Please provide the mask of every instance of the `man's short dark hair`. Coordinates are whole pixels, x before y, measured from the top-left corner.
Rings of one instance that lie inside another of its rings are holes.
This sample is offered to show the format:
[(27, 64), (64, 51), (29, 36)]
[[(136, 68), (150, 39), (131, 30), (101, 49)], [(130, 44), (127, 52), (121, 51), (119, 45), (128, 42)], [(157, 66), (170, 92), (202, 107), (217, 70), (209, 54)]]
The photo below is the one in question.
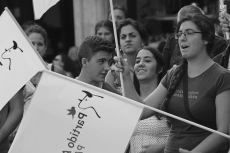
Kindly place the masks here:
[(106, 40), (98, 36), (88, 36), (83, 42), (80, 46), (78, 54), (78, 58), (81, 68), (82, 66), (82, 59), (85, 58), (90, 61), (94, 54), (95, 54), (100, 51), (105, 51), (103, 52), (111, 53), (111, 54), (115, 52), (115, 48), (114, 44), (109, 41)]

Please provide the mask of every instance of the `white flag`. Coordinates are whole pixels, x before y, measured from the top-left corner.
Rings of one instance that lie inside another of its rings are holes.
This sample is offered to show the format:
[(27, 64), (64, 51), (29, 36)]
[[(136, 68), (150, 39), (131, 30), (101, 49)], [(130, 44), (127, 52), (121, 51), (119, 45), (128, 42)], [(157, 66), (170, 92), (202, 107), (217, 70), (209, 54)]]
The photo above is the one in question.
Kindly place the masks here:
[(0, 17), (0, 79), (0, 107), (0, 111), (2, 108), (15, 93), (21, 88), (39, 71), (46, 69), (46, 68), (42, 60), (25, 34), (12, 15), (7, 7)]
[(25, 153), (74, 153), (78, 152), (91, 153), (120, 153), (125, 152), (126, 148), (140, 116), (144, 108), (131, 100), (121, 96), (76, 80), (68, 78), (53, 72), (45, 70), (40, 81), (28, 110), (20, 126), (9, 153), (16, 153), (20, 152)]
[(45, 12), (51, 7), (56, 4), (59, 0), (33, 0), (33, 4), (34, 12), (35, 20), (36, 20), (40, 19)]

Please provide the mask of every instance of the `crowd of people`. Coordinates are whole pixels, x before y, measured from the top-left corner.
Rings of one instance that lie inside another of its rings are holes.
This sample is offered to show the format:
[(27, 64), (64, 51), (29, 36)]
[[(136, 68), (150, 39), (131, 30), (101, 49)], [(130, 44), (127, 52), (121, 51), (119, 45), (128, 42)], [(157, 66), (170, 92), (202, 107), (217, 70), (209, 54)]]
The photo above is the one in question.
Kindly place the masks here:
[[(230, 119), (230, 71), (229, 57), (230, 53), (229, 42), (223, 37), (216, 34), (214, 23), (204, 13), (198, 6), (188, 5), (181, 8), (178, 13), (176, 21), (175, 32), (169, 35), (166, 42), (163, 42), (158, 48), (148, 47), (148, 34), (144, 26), (139, 22), (126, 17), (126, 9), (121, 6), (114, 6), (113, 10), (115, 19), (120, 55), (122, 56), (117, 56), (115, 42), (114, 30), (110, 11), (107, 19), (98, 22), (95, 26), (95, 36), (89, 36), (83, 41), (79, 47), (74, 46), (70, 48), (68, 54), (60, 53), (54, 58), (52, 63), (46, 63), (49, 70), (72, 78), (126, 97), (188, 120), (229, 135)], [(126, 153), (227, 153), (229, 149), (230, 140), (224, 137), (173, 118), (168, 117), (149, 109), (145, 108), (129, 142)], [(29, 106), (42, 72), (40, 72), (33, 77), (30, 81), (16, 93), (0, 112), (0, 153), (7, 153), (10, 147), (8, 138), (14, 137), (17, 132), (17, 127)], [(34, 22), (28, 22), (22, 25), (23, 30), (42, 58), (44, 58), (47, 50), (47, 34), (45, 29), (41, 26)], [(230, 32), (230, 15), (225, 12), (220, 12), (219, 17), (220, 25), (224, 34)], [(122, 73), (123, 86), (122, 87), (119, 73)], [(121, 91), (125, 90), (125, 96)]]

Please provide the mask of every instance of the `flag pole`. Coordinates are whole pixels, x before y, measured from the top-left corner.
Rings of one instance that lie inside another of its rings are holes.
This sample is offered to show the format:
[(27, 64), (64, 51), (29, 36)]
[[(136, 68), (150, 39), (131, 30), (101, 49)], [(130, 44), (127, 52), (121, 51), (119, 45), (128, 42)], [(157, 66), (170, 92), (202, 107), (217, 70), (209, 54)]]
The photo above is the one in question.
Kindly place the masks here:
[(151, 110), (167, 116), (178, 120), (192, 125), (208, 131), (218, 134), (226, 138), (230, 139), (230, 136), (221, 132), (217, 131), (212, 129), (196, 123), (185, 119), (172, 114), (166, 112), (155, 108), (149, 106), (145, 104), (138, 102), (134, 102), (138, 105), (142, 107), (144, 107)]
[[(117, 35), (117, 29), (116, 28), (114, 15), (113, 4), (112, 0), (110, 0), (110, 7), (112, 19), (113, 27), (115, 41), (116, 49), (117, 56), (120, 60), (120, 55), (118, 42)], [(123, 79), (122, 72), (118, 73), (120, 74), (120, 80), (122, 92), (122, 95), (125, 96), (124, 84)]]

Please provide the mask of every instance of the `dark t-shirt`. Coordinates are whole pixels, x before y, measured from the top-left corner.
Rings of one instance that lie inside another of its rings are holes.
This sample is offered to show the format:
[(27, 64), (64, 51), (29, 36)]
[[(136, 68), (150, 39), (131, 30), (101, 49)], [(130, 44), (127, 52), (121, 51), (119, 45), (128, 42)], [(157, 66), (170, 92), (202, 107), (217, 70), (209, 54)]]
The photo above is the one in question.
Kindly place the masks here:
[[(179, 65), (182, 57), (181, 54), (178, 44), (177, 39), (176, 41), (175, 36), (173, 32), (168, 38), (162, 53), (165, 59), (167, 69), (170, 69), (174, 64)], [(215, 40), (213, 49), (212, 49), (210, 57), (212, 58), (221, 53), (226, 49), (227, 45), (227, 43), (225, 39), (219, 36), (215, 36)]]
[[(189, 107), (191, 112), (194, 117), (205, 122), (199, 123), (207, 127), (211, 128), (215, 130), (217, 129), (216, 124), (216, 113), (215, 100), (217, 95), (225, 91), (230, 89), (230, 72), (225, 69), (217, 64), (215, 62), (211, 67), (197, 77), (191, 78), (188, 77), (188, 95)], [(192, 150), (194, 148), (209, 135), (211, 134), (210, 132), (178, 120), (170, 118), (170, 120), (172, 125), (170, 133), (166, 147), (166, 153), (178, 153), (178, 148), (183, 148), (188, 150)], [(170, 99), (168, 107), (168, 112), (172, 114), (194, 122), (187, 114), (184, 106), (183, 97), (183, 81), (181, 81), (176, 89), (175, 93)], [(172, 76), (174, 72), (175, 68), (174, 68), (168, 72), (161, 82), (164, 87), (168, 89), (169, 84)]]

